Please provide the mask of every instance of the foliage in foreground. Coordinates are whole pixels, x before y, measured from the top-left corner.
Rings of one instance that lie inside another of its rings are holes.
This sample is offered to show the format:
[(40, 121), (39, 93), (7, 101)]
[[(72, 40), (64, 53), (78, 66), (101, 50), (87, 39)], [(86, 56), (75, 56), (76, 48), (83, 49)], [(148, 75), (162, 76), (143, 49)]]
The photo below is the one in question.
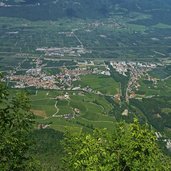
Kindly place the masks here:
[(66, 170), (77, 171), (83, 170), (104, 171), (148, 171), (167, 171), (171, 169), (171, 164), (170, 159), (165, 156), (160, 150), (157, 144), (156, 139), (152, 130), (146, 125), (141, 126), (135, 118), (134, 123), (128, 125), (124, 123), (115, 125), (113, 133), (110, 133), (105, 130), (95, 130), (92, 135), (90, 134), (83, 134), (83, 133), (79, 136), (75, 136), (67, 135), (63, 143), (66, 155), (64, 159), (64, 164)]
[(42, 171), (62, 171), (64, 170), (60, 170), (62, 162), (61, 163), (62, 154), (63, 156), (61, 144), (60, 142), (63, 138), (63, 133), (60, 132), (50, 128), (46, 129), (34, 130), (29, 137), (33, 139), (35, 143), (35, 147), (32, 151), (32, 153), (35, 157), (39, 159)]
[[(37, 169), (37, 165), (35, 161), (31, 155), (29, 153), (30, 148), (32, 143), (29, 141), (29, 137), (28, 136), (31, 130), (32, 130), (33, 122), (33, 116), (31, 112), (30, 111), (30, 105), (29, 105), (27, 96), (23, 93), (24, 94), (19, 94), (14, 97), (11, 97), (8, 92), (5, 85), (0, 82), (0, 170), (7, 171), (28, 171), (35, 170)], [(0, 79), (1, 81), (1, 76)]]

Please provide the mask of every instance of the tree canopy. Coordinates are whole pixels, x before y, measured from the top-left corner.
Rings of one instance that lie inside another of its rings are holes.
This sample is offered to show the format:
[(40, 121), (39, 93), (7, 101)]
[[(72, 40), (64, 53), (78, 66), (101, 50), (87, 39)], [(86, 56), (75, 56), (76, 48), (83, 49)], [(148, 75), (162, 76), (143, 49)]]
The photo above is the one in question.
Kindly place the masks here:
[[(0, 170), (9, 171), (25, 171), (36, 170), (37, 166), (36, 162), (35, 161), (31, 155), (29, 154), (29, 150), (31, 146), (31, 142), (29, 140), (29, 134), (33, 127), (33, 115), (30, 111), (30, 108), (29, 101), (25, 93), (21, 93), (14, 96), (10, 95), (9, 92), (4, 84), (0, 82), (0, 138)], [(0, 81), (2, 77), (0, 75)]]
[(157, 144), (157, 141), (153, 131), (149, 127), (148, 125), (140, 125), (136, 118), (132, 124), (128, 124), (124, 123), (116, 124), (112, 133), (111, 133), (104, 129), (102, 130), (96, 130), (91, 134), (85, 134), (83, 133), (79, 136), (75, 136), (67, 135), (64, 141), (64, 148), (65, 152), (64, 165), (66, 170), (78, 171), (83, 170), (90, 171), (88, 170), (98, 171), (96, 170), (103, 171), (148, 171), (152, 171), (156, 170), (161, 171), (167, 171), (171, 169), (171, 165), (170, 161), (160, 150)]

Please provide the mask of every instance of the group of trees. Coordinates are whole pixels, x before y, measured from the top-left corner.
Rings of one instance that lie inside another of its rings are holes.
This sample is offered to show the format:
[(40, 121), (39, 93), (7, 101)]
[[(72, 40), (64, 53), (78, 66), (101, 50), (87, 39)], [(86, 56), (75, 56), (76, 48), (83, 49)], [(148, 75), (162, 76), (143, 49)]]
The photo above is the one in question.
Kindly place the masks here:
[(113, 132), (111, 133), (106, 130), (96, 130), (91, 134), (87, 134), (83, 133), (79, 136), (73, 136), (69, 135), (65, 137), (64, 143), (65, 155), (66, 155), (64, 159), (65, 165), (64, 165), (66, 170), (73, 170), (78, 171), (82, 170), (105, 171), (148, 171), (169, 171), (171, 168), (171, 164), (170, 159), (165, 156), (160, 150), (157, 144), (157, 141), (153, 131), (146, 125), (141, 126), (136, 118), (132, 124), (120, 123), (115, 125)]
[[(78, 136), (69, 134), (66, 134), (62, 142), (62, 146), (58, 144), (64, 151), (63, 163), (64, 162), (62, 170), (73, 171), (87, 170), (100, 171), (140, 171), (138, 170), (145, 171), (167, 171), (171, 170), (171, 164), (170, 159), (164, 155), (158, 147), (156, 138), (153, 132), (148, 125), (140, 125), (136, 118), (132, 124), (122, 123), (116, 123), (113, 128), (112, 132), (107, 131), (106, 129), (100, 130), (94, 130), (93, 133), (82, 133)], [(30, 106), (28, 98), (25, 93), (21, 93), (14, 96), (10, 95), (9, 92), (4, 84), (0, 82), (0, 170), (5, 171), (32, 171), (41, 170), (37, 161), (33, 157), (30, 152), (30, 149), (33, 145), (31, 141), (30, 135), (33, 129), (34, 121), (33, 115), (30, 111)]]
[[(28, 100), (28, 98), (25, 93), (21, 93), (16, 95), (13, 97), (9, 94), (9, 92), (4, 84), (0, 82), (0, 170), (5, 171), (29, 171), (34, 170), (34, 171), (38, 169), (38, 165), (29, 152), (32, 145), (32, 142), (30, 142), (29, 137), (30, 132), (33, 128), (33, 115), (30, 111), (30, 106)], [(0, 75), (0, 81), (2, 77)]]

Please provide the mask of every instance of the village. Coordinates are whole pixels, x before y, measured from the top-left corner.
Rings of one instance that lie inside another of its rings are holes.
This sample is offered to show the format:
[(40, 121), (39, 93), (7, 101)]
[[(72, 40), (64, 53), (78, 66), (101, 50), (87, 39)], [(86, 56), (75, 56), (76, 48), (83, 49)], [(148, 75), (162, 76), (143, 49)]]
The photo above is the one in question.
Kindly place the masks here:
[[(13, 88), (24, 88), (33, 87), (37, 89), (43, 89), (66, 90), (81, 90), (89, 92), (92, 92), (100, 94), (101, 92), (94, 91), (94, 90), (87, 86), (88, 87), (82, 87), (78, 85), (76, 86), (75, 87), (74, 82), (79, 81), (81, 80), (80, 76), (85, 75), (91, 75), (91, 74), (111, 76), (110, 69), (106, 63), (105, 62), (98, 66), (92, 61), (85, 60), (81, 62), (79, 61), (74, 61), (76, 62), (76, 66), (72, 69), (65, 66), (64, 66), (60, 68), (60, 72), (56, 74), (51, 74), (44, 72), (44, 68), (46, 68), (46, 64), (42, 64), (42, 59), (38, 58), (33, 60), (33, 63), (34, 61), (36, 67), (34, 68), (27, 69), (24, 74), (18, 74), (20, 75), (14, 74), (17, 72), (12, 72), (7, 76), (8, 81), (13, 83)], [(129, 81), (127, 86), (126, 95), (126, 101), (129, 101), (130, 98), (134, 98), (135, 97), (135, 93), (139, 88), (140, 87), (139, 80), (143, 77), (150, 81), (152, 81), (155, 86), (157, 83), (157, 79), (152, 77), (148, 74), (149, 71), (157, 67), (158, 64), (135, 62), (115, 61), (111, 61), (110, 64), (116, 71), (117, 72), (125, 77), (129, 77)], [(17, 67), (18, 70), (23, 69)], [(104, 66), (102, 67), (99, 66)]]
[[(77, 62), (77, 64), (76, 68), (72, 69), (68, 69), (67, 67), (61, 67), (61, 72), (57, 74), (51, 74), (51, 75), (44, 72), (43, 71), (44, 68), (46, 68), (46, 65), (41, 63), (43, 62), (39, 59), (34, 60), (36, 67), (34, 68), (26, 69), (25, 74), (21, 74), (17, 75), (16, 70), (19, 71), (23, 69), (20, 67), (15, 67), (15, 71), (8, 73), (10, 74), (6, 77), (8, 81), (14, 83), (13, 88), (24, 88), (33, 87), (37, 89), (46, 89), (65, 90), (77, 90), (82, 88), (80, 87), (75, 87), (73, 86), (73, 82), (80, 80), (80, 76), (83, 75), (91, 74), (95, 74), (110, 75), (110, 73), (107, 69), (103, 70), (101, 70), (94, 66), (94, 62), (92, 61)], [(86, 87), (81, 89), (91, 91), (91, 89)], [(89, 67), (92, 66), (93, 68)]]
[(111, 66), (120, 74), (126, 77), (130, 76), (129, 77), (129, 79), (126, 91), (126, 100), (128, 103), (130, 98), (134, 98), (136, 96), (135, 91), (139, 90), (140, 87), (139, 80), (140, 79), (144, 77), (146, 79), (153, 82), (153, 84), (157, 85), (157, 79), (152, 77), (147, 73), (158, 66), (158, 64), (150, 63), (132, 62), (128, 62), (123, 61), (119, 62), (110, 62)]

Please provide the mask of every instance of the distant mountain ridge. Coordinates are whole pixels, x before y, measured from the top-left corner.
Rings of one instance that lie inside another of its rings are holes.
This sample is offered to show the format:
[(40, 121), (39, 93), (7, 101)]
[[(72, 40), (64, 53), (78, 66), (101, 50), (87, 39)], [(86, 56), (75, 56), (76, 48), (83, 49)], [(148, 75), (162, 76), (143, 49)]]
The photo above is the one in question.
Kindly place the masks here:
[(80, 18), (89, 18), (96, 19), (109, 16), (114, 12), (120, 12), (129, 13), (130, 11), (141, 12), (148, 12), (149, 10), (153, 11), (158, 10), (171, 10), (171, 1), (169, 0), (2, 0), (1, 3), (0, 12), (0, 16), (16, 17), (20, 17), (25, 18), (31, 20), (55, 20), (62, 17), (66, 17), (73, 18), (73, 17)]

